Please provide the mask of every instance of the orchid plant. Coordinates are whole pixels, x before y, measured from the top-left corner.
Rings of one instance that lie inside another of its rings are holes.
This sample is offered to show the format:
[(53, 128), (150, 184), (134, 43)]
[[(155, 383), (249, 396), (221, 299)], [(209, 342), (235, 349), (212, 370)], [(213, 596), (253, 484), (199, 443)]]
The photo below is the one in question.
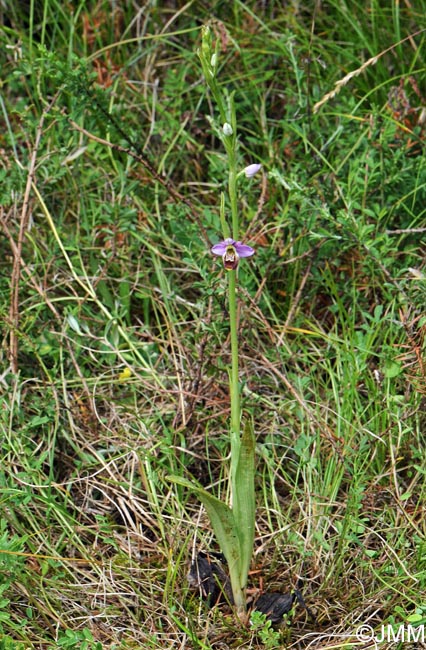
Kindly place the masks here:
[(237, 170), (237, 126), (233, 94), (228, 99), (222, 95), (216, 77), (218, 61), (218, 47), (213, 48), (212, 34), (209, 27), (202, 27), (202, 44), (198, 53), (206, 82), (216, 103), (223, 127), (219, 130), (227, 155), (229, 171), (228, 180), (228, 192), (231, 215), (231, 226), (225, 218), (225, 197), (221, 196), (220, 216), (224, 240), (211, 247), (211, 254), (222, 257), (224, 267), (227, 272), (230, 334), (231, 347), (230, 394), (231, 409), (230, 434), (229, 503), (224, 502), (193, 482), (177, 476), (170, 477), (173, 481), (189, 488), (195, 492), (205, 507), (220, 547), (227, 561), (235, 610), (240, 620), (246, 620), (246, 587), (253, 550), (255, 526), (255, 492), (254, 487), (255, 465), (255, 440), (252, 422), (248, 419), (242, 428), (239, 371), (237, 297), (237, 277), (239, 260), (254, 255), (254, 249), (239, 240), (239, 218), (237, 196), (237, 182), (243, 176), (250, 178), (262, 169), (260, 164), (250, 164), (241, 171)]

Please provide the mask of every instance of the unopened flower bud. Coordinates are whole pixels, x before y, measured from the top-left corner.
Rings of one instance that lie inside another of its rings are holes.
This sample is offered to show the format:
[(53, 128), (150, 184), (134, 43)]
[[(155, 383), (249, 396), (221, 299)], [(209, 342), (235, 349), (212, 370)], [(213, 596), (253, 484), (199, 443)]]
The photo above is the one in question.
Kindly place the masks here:
[(225, 122), (223, 126), (223, 132), (225, 136), (231, 136), (233, 135), (233, 131), (232, 127), (229, 123)]
[(210, 64), (213, 69), (215, 69), (217, 65), (218, 58), (216, 52), (211, 56), (211, 59)]
[(243, 170), (246, 177), (249, 178), (253, 177), (261, 168), (261, 164), (252, 164), (248, 166)]

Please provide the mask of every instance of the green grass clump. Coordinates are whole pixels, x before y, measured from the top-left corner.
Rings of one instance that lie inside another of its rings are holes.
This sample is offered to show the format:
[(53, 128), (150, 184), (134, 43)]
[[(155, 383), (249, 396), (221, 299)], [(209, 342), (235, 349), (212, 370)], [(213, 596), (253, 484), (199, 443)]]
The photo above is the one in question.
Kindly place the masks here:
[(316, 620), (297, 606), (280, 631), (281, 646), (340, 647), (356, 642), (355, 631), (362, 622), (375, 627), (426, 619), (425, 442), (425, 261), (425, 3), (336, 1), (327, 3), (231, 2), (149, 3), (138, 11), (132, 3), (87, 2), (13, 2), (1, 7), (0, 243), (1, 397), (0, 648), (81, 649), (265, 647), (276, 642), (275, 632), (239, 629), (224, 606), (209, 610), (189, 590), (186, 577), (192, 550), (215, 547), (206, 515), (187, 491), (166, 481), (168, 474), (196, 477), (204, 486), (221, 490), (228, 447), (228, 369), (230, 361), (225, 284), (220, 268), (207, 252), (220, 237), (219, 196), (226, 179), (222, 146), (209, 121), (213, 114), (196, 55), (202, 24), (209, 19), (219, 46), (219, 82), (235, 93), (243, 165), (262, 161), (264, 178), (252, 182), (239, 207), (247, 242), (257, 248), (253, 264), (241, 266), (240, 321), (243, 409), (254, 418), (257, 441), (257, 532), (251, 587), (283, 592), (299, 587)]

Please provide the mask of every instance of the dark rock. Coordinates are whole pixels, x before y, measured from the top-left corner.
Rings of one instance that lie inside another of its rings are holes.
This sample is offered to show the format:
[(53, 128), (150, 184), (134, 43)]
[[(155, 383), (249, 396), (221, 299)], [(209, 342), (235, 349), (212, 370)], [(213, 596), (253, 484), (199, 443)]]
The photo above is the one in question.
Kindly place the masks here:
[(188, 581), (191, 587), (199, 591), (201, 597), (211, 607), (222, 601), (226, 601), (232, 605), (233, 602), (231, 587), (229, 577), (223, 567), (225, 560), (224, 556), (219, 553), (209, 553), (199, 552), (197, 556), (191, 565), (188, 575)]
[(255, 603), (253, 609), (262, 612), (273, 623), (279, 623), (285, 614), (291, 611), (293, 605), (296, 600), (307, 611), (309, 615), (312, 615), (308, 607), (307, 607), (301, 594), (298, 590), (292, 591), (294, 592), (284, 594), (272, 592), (262, 594)]

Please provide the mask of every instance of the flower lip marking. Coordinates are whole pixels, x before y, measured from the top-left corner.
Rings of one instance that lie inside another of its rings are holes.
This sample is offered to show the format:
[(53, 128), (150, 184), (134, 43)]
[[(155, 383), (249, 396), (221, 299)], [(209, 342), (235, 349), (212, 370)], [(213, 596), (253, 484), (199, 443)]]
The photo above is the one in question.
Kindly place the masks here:
[(223, 256), (223, 260), (224, 266), (226, 270), (232, 270), (236, 269), (238, 265), (239, 257), (233, 245), (228, 245)]
[(228, 238), (223, 241), (215, 245), (211, 248), (211, 252), (215, 255), (222, 256), (225, 270), (234, 270), (237, 268), (240, 258), (248, 257), (252, 256), (255, 252), (253, 248), (238, 241)]

